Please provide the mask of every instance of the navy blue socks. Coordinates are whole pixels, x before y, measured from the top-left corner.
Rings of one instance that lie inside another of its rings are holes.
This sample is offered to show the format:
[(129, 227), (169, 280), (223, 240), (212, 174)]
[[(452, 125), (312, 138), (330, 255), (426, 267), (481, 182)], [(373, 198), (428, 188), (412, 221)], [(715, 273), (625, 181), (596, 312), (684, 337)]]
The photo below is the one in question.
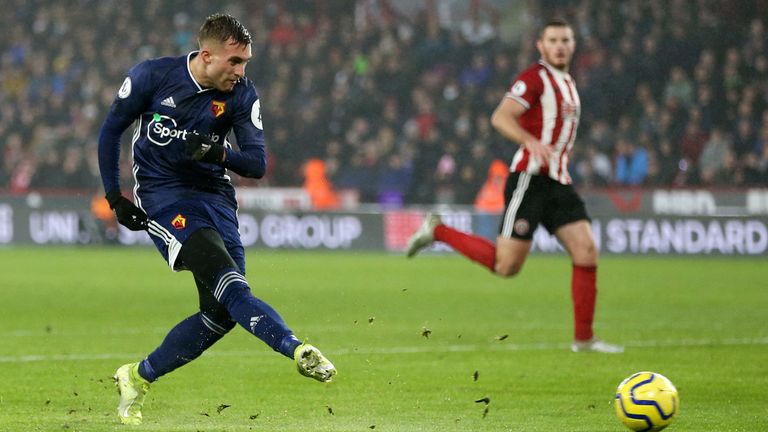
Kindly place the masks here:
[(221, 338), (233, 327), (233, 323), (225, 324), (215, 323), (202, 313), (198, 312), (177, 324), (167, 335), (159, 347), (139, 364), (139, 375), (151, 382), (200, 356), (203, 352)]

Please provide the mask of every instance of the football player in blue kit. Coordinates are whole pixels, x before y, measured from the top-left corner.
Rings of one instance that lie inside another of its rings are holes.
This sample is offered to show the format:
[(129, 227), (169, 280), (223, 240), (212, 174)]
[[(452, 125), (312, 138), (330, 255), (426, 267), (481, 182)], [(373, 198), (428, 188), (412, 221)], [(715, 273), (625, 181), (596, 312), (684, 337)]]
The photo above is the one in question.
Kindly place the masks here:
[[(250, 34), (242, 24), (229, 15), (215, 14), (206, 19), (198, 34), (199, 49), (184, 56), (153, 59), (139, 63), (131, 69), (120, 88), (101, 130), (98, 149), (100, 170), (107, 200), (122, 225), (134, 231), (146, 230), (169, 265), (174, 271), (189, 270), (193, 274), (199, 297), (199, 311), (177, 324), (168, 334), (158, 348), (141, 361), (124, 365), (117, 370), (115, 379), (120, 395), (118, 414), (123, 423), (140, 424), (142, 405), (150, 383), (196, 358), (238, 324), (280, 353), (294, 360), (301, 374), (323, 382), (331, 381), (336, 373), (333, 364), (314, 346), (299, 341), (274, 309), (253, 295), (245, 278), (245, 256), (239, 235), (235, 192), (225, 171), (230, 170), (242, 176), (260, 178), (265, 174), (266, 158), (259, 97), (251, 81), (245, 77), (245, 68), (252, 55)], [(121, 194), (119, 175), (120, 137), (127, 128), (136, 123), (132, 141), (133, 171), (134, 179), (133, 202)], [(231, 130), (235, 134), (238, 151), (225, 139)]]

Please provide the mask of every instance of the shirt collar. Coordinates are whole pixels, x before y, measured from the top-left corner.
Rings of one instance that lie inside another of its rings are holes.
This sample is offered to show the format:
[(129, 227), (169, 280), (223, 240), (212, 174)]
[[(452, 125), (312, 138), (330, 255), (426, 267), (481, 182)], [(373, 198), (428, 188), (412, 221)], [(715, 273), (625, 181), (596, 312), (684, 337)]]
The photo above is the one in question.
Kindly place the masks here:
[(195, 50), (187, 54), (186, 65), (189, 78), (196, 87), (198, 92), (203, 92), (213, 90), (213, 88), (202, 88), (193, 75), (191, 69), (190, 64), (191, 66), (191, 60), (199, 54), (199, 50)]
[(566, 78), (572, 80), (572, 79), (569, 73), (567, 72), (562, 71), (556, 68), (547, 62), (543, 59), (540, 59), (538, 63), (544, 66), (554, 75), (561, 78)]

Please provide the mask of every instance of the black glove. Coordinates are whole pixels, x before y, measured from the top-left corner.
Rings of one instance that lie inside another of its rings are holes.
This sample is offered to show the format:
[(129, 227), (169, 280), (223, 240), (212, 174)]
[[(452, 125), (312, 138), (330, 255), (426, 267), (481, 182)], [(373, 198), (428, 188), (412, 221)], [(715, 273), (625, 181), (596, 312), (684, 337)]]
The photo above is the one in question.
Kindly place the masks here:
[(201, 135), (197, 133), (192, 133), (187, 136), (186, 141), (186, 154), (194, 160), (211, 163), (219, 163), (223, 162), (225, 150), (224, 146), (213, 142), (209, 136)]
[(133, 231), (139, 231), (147, 229), (148, 219), (146, 213), (136, 206), (129, 200), (122, 195), (119, 190), (113, 190), (107, 193), (106, 198), (110, 206), (115, 212), (119, 223)]

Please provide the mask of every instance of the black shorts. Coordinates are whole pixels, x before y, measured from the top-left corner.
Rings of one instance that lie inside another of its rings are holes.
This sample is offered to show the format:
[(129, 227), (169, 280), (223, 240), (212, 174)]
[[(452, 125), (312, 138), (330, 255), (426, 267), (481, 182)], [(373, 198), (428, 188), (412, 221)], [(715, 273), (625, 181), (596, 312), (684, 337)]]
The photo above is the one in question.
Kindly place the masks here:
[(540, 223), (552, 234), (561, 226), (580, 220), (589, 220), (583, 200), (579, 197), (572, 185), (564, 185), (546, 176), (523, 173), (510, 173), (505, 188), (505, 200), (507, 204), (500, 224), (499, 235), (505, 238), (515, 238), (525, 240), (531, 240), (534, 232)]

